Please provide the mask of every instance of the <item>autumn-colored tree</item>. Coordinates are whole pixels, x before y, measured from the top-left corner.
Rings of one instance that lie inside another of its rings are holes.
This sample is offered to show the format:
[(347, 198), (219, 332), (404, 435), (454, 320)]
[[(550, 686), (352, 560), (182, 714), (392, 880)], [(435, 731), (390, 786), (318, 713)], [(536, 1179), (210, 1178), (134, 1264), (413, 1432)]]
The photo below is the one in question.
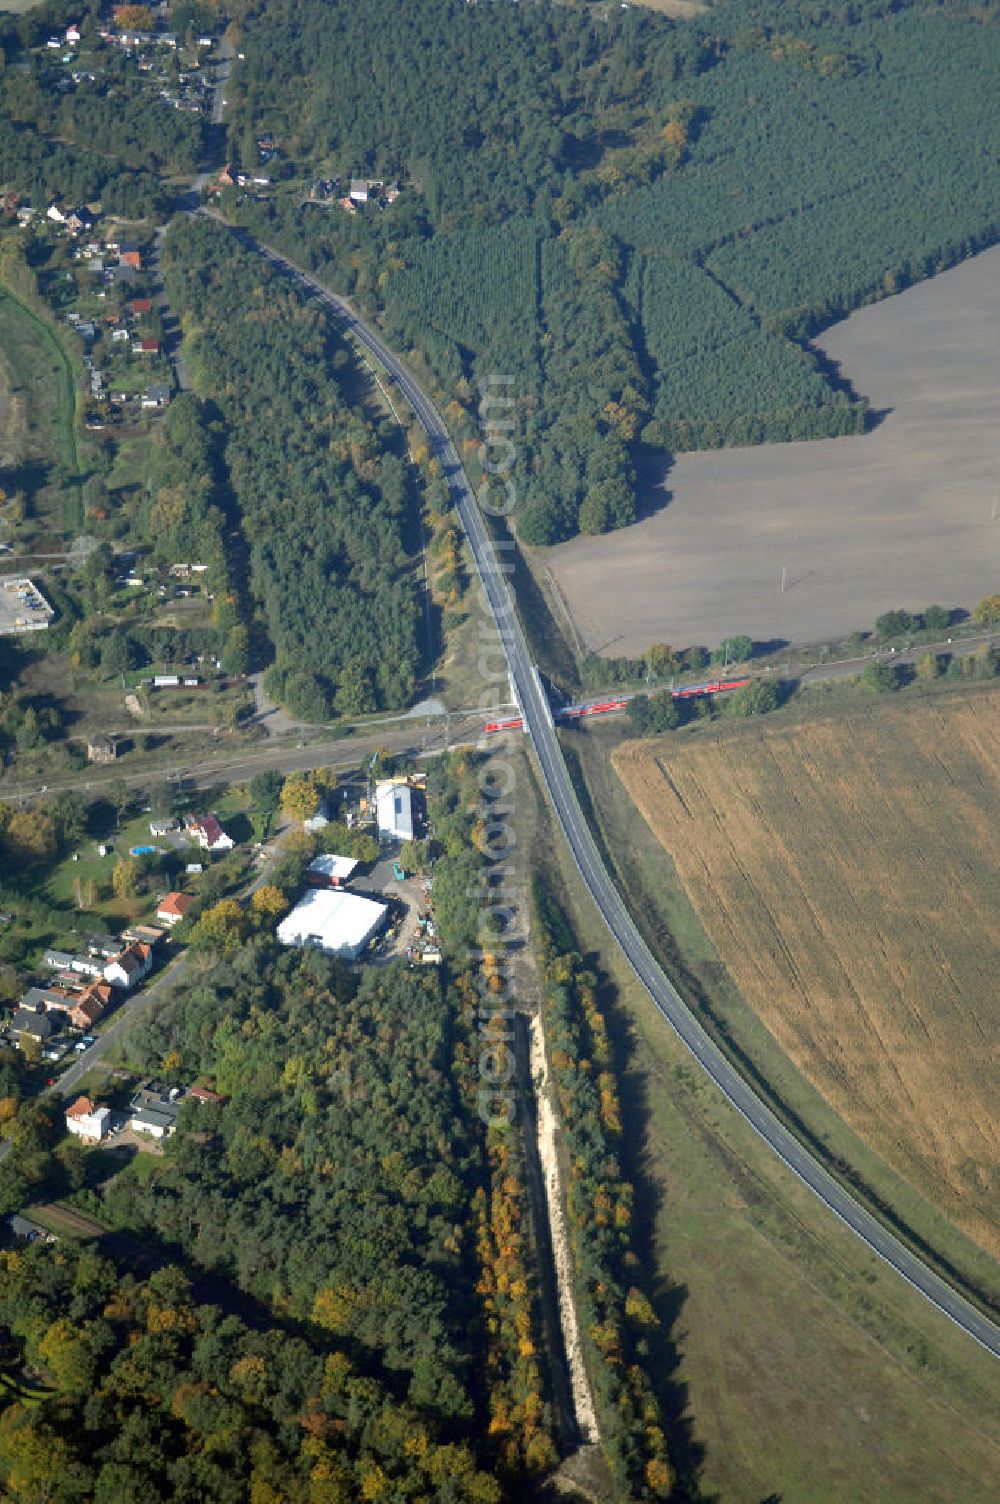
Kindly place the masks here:
[(120, 899), (130, 899), (136, 896), (138, 888), (138, 866), (134, 859), (118, 859), (112, 871), (112, 887), (116, 897)]
[(245, 938), (247, 927), (247, 914), (236, 900), (229, 898), (221, 900), (203, 913), (192, 930), (192, 943), (210, 949), (226, 951), (237, 948)]
[(316, 814), (320, 803), (319, 791), (315, 783), (308, 775), (298, 772), (292, 774), (286, 779), (281, 791), (281, 807), (291, 818), (303, 821), (310, 818)]
[(975, 621), (980, 624), (989, 626), (1000, 624), (1000, 594), (995, 594), (987, 597), (980, 601), (974, 609), (972, 614)]
[(647, 671), (653, 678), (662, 678), (675, 674), (679, 668), (679, 659), (675, 650), (667, 644), (660, 643), (650, 645), (643, 656)]
[(93, 1376), (95, 1366), (93, 1353), (87, 1345), (79, 1328), (64, 1317), (51, 1324), (39, 1344), (39, 1354), (53, 1384), (59, 1389), (65, 1391), (82, 1391), (88, 1387)]
[(663, 129), (663, 137), (671, 151), (678, 157), (682, 154), (687, 144), (687, 131), (682, 121), (674, 119), (669, 121)]
[(76, 876), (73, 880), (73, 893), (75, 906), (81, 910), (88, 910), (94, 907), (97, 895), (97, 885), (94, 879), (85, 879)]
[(6, 1489), (12, 1499), (25, 1502), (46, 1501), (53, 1497), (53, 1479), (59, 1479), (60, 1498), (67, 1498), (75, 1482), (81, 1498), (86, 1492), (87, 1475), (77, 1462), (68, 1443), (42, 1419), (37, 1410), (32, 1411), (19, 1402), (7, 1407), (0, 1419), (0, 1468)]
[(648, 1488), (655, 1498), (668, 1498), (672, 1488), (672, 1475), (669, 1466), (663, 1458), (651, 1458), (647, 1464), (646, 1469), (646, 1480)]
[(251, 900), (251, 908), (254, 918), (262, 928), (269, 928), (280, 919), (288, 907), (288, 900), (282, 890), (273, 884), (264, 884), (253, 893)]
[(3, 838), (8, 851), (24, 860), (44, 860), (54, 856), (57, 846), (55, 824), (50, 816), (39, 810), (27, 809), (12, 813), (6, 825)]
[(357, 1292), (348, 1284), (336, 1288), (328, 1287), (321, 1289), (317, 1294), (313, 1303), (312, 1320), (318, 1325), (334, 1333), (347, 1334), (350, 1330), (351, 1321), (358, 1304)]
[(652, 1328), (659, 1325), (659, 1320), (650, 1302), (644, 1293), (632, 1286), (627, 1292), (625, 1304), (625, 1314), (628, 1319), (643, 1328)]
[(116, 8), (115, 15), (115, 24), (121, 32), (141, 31), (148, 32), (153, 30), (153, 17), (150, 9), (147, 5), (129, 4)]

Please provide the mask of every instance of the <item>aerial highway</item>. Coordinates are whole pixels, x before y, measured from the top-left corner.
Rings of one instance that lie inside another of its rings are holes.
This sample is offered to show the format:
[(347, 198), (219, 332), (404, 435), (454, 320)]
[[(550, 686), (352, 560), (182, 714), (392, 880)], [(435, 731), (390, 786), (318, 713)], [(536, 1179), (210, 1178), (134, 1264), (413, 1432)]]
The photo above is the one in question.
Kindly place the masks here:
[(490, 534), (444, 421), (405, 365), (344, 299), (337, 297), (278, 252), (237, 231), (276, 266), (322, 301), (351, 335), (369, 350), (392, 376), (426, 432), (449, 483), (504, 650), (525, 727), (535, 751), (544, 783), (581, 876), (611, 933), (653, 1001), (687, 1049), (735, 1109), (798, 1178), (875, 1253), (948, 1318), (993, 1355), (1000, 1358), (1000, 1327), (904, 1244), (814, 1157), (756, 1093), (710, 1037), (663, 971), (633, 921), (600, 856), (569, 777), (547, 699), (532, 658)]

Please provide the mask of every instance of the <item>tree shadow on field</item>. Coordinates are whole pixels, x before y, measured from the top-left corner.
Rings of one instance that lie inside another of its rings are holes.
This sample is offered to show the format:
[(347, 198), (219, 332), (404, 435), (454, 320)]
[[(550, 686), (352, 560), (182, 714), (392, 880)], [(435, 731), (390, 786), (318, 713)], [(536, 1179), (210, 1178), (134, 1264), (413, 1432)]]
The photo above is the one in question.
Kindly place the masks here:
[(635, 1029), (619, 1000), (617, 989), (602, 969), (599, 954), (590, 953), (585, 956), (586, 967), (596, 976), (599, 1007), (606, 1019), (615, 1075), (619, 1088), (623, 1128), (620, 1153), (623, 1176), (633, 1185), (632, 1245), (644, 1277), (641, 1281), (661, 1324), (650, 1341), (645, 1363), (661, 1409), (667, 1440), (667, 1453), (675, 1479), (670, 1498), (677, 1504), (719, 1504), (718, 1496), (703, 1494), (698, 1478), (706, 1455), (704, 1444), (697, 1439), (694, 1416), (690, 1413), (688, 1386), (679, 1376), (682, 1359), (683, 1332), (678, 1323), (689, 1292), (686, 1287), (658, 1274), (655, 1253), (655, 1214), (664, 1190), (652, 1173), (645, 1147), (650, 1116), (648, 1075), (637, 1066)]
[(639, 445), (634, 454), (634, 464), (636, 475), (636, 522), (644, 521), (668, 507), (673, 499), (673, 494), (666, 483), (674, 464), (673, 455), (667, 450)]
[(767, 640), (755, 640), (753, 644), (752, 658), (757, 659), (786, 651), (790, 646), (789, 640), (785, 638), (774, 638)]
[[(820, 346), (807, 339), (803, 345), (815, 363), (822, 378), (834, 391), (848, 398), (852, 403), (869, 402), (868, 398), (857, 391), (850, 379), (844, 372), (842, 362), (835, 360)], [(866, 434), (879, 427), (894, 410), (890, 407), (880, 408), (869, 405), (865, 413), (864, 432)]]

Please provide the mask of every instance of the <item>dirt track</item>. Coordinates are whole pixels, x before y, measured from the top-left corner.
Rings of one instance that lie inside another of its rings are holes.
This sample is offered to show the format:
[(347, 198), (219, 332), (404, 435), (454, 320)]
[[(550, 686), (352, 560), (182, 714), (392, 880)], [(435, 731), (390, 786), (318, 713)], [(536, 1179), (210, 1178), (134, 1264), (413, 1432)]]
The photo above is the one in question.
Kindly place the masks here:
[(1000, 246), (894, 298), (860, 311), (825, 334), (821, 347), (876, 410), (892, 409), (875, 429), (865, 436), (681, 455), (664, 483), (673, 498), (645, 521), (610, 537), (582, 538), (540, 553), (589, 648), (615, 655), (640, 652), (652, 641), (713, 645), (729, 633), (747, 632), (757, 641), (819, 642), (871, 626), (879, 613), (894, 606), (969, 605), (1000, 587)]

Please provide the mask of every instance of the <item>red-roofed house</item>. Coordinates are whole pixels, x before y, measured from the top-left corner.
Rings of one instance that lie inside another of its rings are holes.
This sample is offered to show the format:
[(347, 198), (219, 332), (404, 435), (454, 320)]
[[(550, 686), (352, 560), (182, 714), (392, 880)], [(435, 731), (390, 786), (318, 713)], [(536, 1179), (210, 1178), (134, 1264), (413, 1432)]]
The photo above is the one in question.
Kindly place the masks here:
[(96, 1141), (100, 1141), (110, 1129), (111, 1112), (108, 1106), (97, 1108), (87, 1096), (81, 1096), (66, 1110), (65, 1121), (67, 1130), (79, 1137)]
[(193, 897), (177, 892), (170, 892), (161, 902), (156, 913), (156, 919), (171, 928), (185, 917), (193, 902)]
[(112, 998), (112, 986), (106, 982), (94, 982), (84, 992), (69, 1012), (69, 1018), (74, 1027), (87, 1030), (93, 1026), (110, 1003)]
[(152, 312), (153, 302), (151, 298), (138, 298), (131, 300), (130, 307), (134, 316), (138, 317), (143, 316), (147, 316)]
[(143, 353), (158, 355), (160, 351), (159, 341), (154, 338), (143, 338), (138, 344), (138, 349)]
[(150, 946), (137, 942), (130, 945), (106, 965), (104, 973), (105, 979), (112, 984), (129, 990), (147, 976), (152, 968), (152, 951)]
[(224, 831), (215, 815), (209, 814), (195, 822), (192, 828), (198, 842), (201, 847), (212, 852), (227, 851), (233, 849), (234, 841)]
[(142, 265), (141, 252), (134, 248), (127, 248), (123, 247), (119, 253), (119, 263), (139, 271)]
[(226, 1099), (222, 1096), (209, 1088), (199, 1085), (195, 1085), (190, 1090), (188, 1094), (191, 1098), (203, 1103), (213, 1103), (222, 1104)]

